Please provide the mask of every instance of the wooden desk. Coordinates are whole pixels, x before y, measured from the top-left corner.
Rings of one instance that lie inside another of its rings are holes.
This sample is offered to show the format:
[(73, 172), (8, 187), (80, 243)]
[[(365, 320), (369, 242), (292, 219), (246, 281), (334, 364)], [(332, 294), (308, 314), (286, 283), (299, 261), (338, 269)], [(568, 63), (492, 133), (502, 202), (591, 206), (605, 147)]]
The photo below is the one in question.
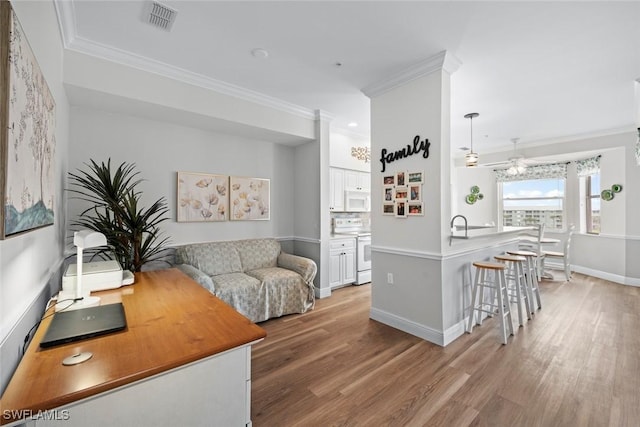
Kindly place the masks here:
[[(95, 338), (41, 350), (39, 344), (50, 323), (51, 317), (42, 322), (0, 401), (0, 425), (13, 424), (24, 418), (36, 425), (106, 425), (174, 426), (179, 425), (250, 425), (250, 377), (251, 345), (265, 337), (267, 333), (176, 269), (136, 273), (136, 283), (116, 290), (95, 293), (103, 304), (123, 301), (128, 325), (126, 330)], [(62, 366), (62, 360), (68, 356), (85, 351), (93, 352), (93, 358), (74, 366)]]

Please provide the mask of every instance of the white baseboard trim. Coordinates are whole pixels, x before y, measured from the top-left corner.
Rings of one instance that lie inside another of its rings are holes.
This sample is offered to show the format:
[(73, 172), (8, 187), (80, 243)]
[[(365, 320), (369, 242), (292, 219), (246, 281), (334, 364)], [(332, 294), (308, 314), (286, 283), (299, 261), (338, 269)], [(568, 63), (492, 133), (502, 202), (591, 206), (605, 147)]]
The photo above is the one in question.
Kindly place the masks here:
[(315, 285), (314, 288), (315, 297), (320, 299), (330, 297), (332, 292), (330, 287), (324, 288), (319, 288)]
[(444, 331), (443, 338), (443, 346), (446, 346), (461, 336), (466, 332), (466, 326), (468, 322), (468, 318), (465, 318), (449, 328)]
[(572, 270), (579, 273), (595, 277), (606, 280), (625, 285), (631, 286), (640, 287), (640, 278), (633, 278), (606, 272), (598, 270), (591, 269), (583, 266), (572, 265)]
[(373, 307), (370, 308), (370, 318), (377, 321), (428, 341), (441, 346), (445, 346), (445, 338), (443, 333), (429, 327), (387, 312)]

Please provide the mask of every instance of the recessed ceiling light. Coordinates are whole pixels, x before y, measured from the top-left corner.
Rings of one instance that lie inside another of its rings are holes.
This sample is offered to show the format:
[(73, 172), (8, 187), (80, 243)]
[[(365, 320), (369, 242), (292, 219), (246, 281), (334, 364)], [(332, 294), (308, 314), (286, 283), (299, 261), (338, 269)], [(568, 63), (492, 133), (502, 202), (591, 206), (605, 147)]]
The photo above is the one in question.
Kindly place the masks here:
[(342, 63), (338, 61), (338, 63), (337, 61), (334, 65), (337, 67), (341, 67), (343, 65)]
[(349, 124), (348, 122), (348, 127), (357, 127), (358, 125), (358, 123), (354, 122), (350, 122)]
[(254, 57), (261, 59), (266, 59), (269, 55), (268, 51), (262, 48), (256, 48), (252, 50), (251, 53)]

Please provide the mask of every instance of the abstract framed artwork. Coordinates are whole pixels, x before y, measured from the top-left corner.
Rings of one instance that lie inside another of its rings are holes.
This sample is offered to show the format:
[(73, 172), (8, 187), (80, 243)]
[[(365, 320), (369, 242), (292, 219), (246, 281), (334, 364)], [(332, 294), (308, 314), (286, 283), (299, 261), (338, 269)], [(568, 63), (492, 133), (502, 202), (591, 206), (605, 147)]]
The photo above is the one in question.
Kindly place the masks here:
[(178, 172), (177, 197), (177, 222), (208, 222), (225, 221), (228, 217), (229, 207), (228, 176), (224, 175), (202, 173), (182, 172)]
[(270, 220), (270, 179), (230, 176), (230, 216), (231, 220)]
[(55, 102), (19, 22), (9, 2), (0, 2), (0, 98), (0, 193), (4, 206), (0, 213), (0, 240), (8, 237), (54, 224), (55, 168)]

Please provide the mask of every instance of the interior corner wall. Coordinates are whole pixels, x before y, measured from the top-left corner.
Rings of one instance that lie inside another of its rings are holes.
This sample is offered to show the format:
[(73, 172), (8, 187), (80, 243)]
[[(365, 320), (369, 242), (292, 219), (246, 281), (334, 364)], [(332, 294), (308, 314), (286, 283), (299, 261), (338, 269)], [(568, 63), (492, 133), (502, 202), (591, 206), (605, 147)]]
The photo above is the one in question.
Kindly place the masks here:
[(46, 80), (55, 102), (56, 139), (55, 156), (55, 202), (54, 225), (36, 230), (0, 241), (0, 394), (3, 392), (22, 355), (23, 340), (29, 330), (41, 318), (46, 303), (51, 294), (49, 287), (54, 286), (59, 278), (58, 273), (63, 260), (65, 212), (65, 197), (64, 192), (67, 163), (66, 159), (68, 135), (69, 108), (63, 85), (63, 48), (53, 2), (19, 2), (11, 3)]
[[(197, 242), (230, 240), (258, 237), (273, 237), (287, 239), (293, 236), (294, 215), (292, 210), (294, 189), (294, 175), (292, 166), (294, 159), (294, 147), (218, 133), (171, 123), (79, 106), (71, 109), (71, 140), (69, 148), (69, 170), (76, 173), (78, 169), (89, 170), (85, 165), (91, 159), (99, 163), (111, 159), (113, 169), (123, 162), (134, 163), (143, 181), (138, 188), (142, 191), (142, 204), (147, 207), (160, 198), (165, 198), (169, 208), (169, 219), (160, 226), (171, 239), (170, 244), (175, 245)], [(263, 221), (177, 222), (177, 171), (195, 172), (270, 179), (270, 220)], [(70, 200), (68, 217), (71, 222), (80, 212), (79, 201)]]

